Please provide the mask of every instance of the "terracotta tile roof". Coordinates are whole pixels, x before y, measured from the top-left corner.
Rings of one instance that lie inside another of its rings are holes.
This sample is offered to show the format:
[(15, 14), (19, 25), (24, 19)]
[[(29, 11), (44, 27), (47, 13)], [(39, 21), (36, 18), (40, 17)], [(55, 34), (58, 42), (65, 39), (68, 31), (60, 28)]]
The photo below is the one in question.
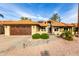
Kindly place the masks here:
[(66, 24), (67, 27), (74, 27), (74, 25), (72, 24)]
[(47, 22), (46, 24), (44, 23), (43, 23), (37, 23), (41, 26), (48, 26)]
[(18, 24), (37, 24), (37, 23), (30, 20), (21, 20), (17, 21), (0, 21), (0, 24), (7, 25)]
[(17, 24), (15, 25), (20, 24), (33, 24), (31, 25), (35, 24), (41, 26), (46, 26), (48, 25), (43, 22), (43, 23), (34, 22), (30, 20), (20, 20), (18, 21), (0, 21), (0, 24), (6, 25), (10, 25)]
[(65, 23), (59, 22), (52, 20), (48, 20), (51, 22), (52, 26), (66, 26)]
[(49, 20), (52, 24), (52, 26), (62, 26), (73, 27), (74, 25), (73, 24), (69, 24), (61, 22), (58, 22), (53, 20)]
[(79, 25), (77, 24), (67, 24), (62, 22), (58, 22), (53, 20), (50, 20), (46, 22), (47, 21), (43, 22), (34, 22), (30, 20), (21, 20), (17, 21), (0, 21), (0, 26), (2, 24), (3, 25), (7, 25), (20, 24), (35, 24), (41, 26), (48, 26), (47, 22), (49, 22), (50, 21), (53, 27), (54, 26), (61, 26), (66, 27), (64, 26), (70, 27), (74, 27), (72, 26), (78, 27)]
[(38, 21), (39, 26), (48, 26), (47, 22), (45, 21)]
[(74, 23), (72, 24), (76, 27), (79, 27), (79, 23), (77, 24), (78, 23)]
[(64, 23), (60, 22), (55, 22), (51, 25), (56, 26), (66, 26)]

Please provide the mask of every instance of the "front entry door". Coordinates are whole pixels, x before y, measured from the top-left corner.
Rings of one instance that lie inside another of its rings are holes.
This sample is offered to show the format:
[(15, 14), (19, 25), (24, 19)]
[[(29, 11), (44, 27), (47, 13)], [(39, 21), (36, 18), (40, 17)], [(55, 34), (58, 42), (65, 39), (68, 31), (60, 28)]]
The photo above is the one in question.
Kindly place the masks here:
[(49, 34), (52, 34), (52, 27), (49, 27)]

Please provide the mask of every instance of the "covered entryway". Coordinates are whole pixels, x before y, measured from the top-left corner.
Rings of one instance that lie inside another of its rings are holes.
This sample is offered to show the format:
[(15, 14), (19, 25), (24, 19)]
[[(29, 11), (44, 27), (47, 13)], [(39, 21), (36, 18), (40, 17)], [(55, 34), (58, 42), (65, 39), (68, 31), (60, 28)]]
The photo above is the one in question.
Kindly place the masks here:
[(49, 27), (48, 31), (50, 35), (51, 33), (52, 35), (52, 27)]
[(31, 25), (13, 25), (11, 26), (10, 27), (10, 35), (31, 35)]
[(4, 34), (4, 26), (2, 25), (0, 25), (0, 34)]

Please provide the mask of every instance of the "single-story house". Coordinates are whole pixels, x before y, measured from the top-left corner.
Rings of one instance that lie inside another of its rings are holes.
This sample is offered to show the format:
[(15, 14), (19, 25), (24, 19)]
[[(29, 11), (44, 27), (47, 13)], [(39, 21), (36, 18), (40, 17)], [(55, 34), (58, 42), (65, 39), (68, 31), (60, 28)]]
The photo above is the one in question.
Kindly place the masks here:
[[(47, 33), (46, 26), (48, 25), (43, 23), (41, 24), (36, 23), (38, 22), (34, 22), (30, 20), (20, 20), (18, 21), (0, 21), (0, 25), (4, 27), (4, 34), (7, 35), (31, 35), (37, 33)], [(39, 30), (40, 27), (41, 30)], [(2, 30), (1, 28), (0, 30)], [(46, 30), (43, 30), (44, 29)]]
[(41, 33), (55, 34), (58, 35), (56, 34), (60, 34), (65, 30), (72, 31), (73, 33), (73, 28), (76, 26), (72, 24), (68, 24), (60, 22), (59, 22), (52, 20), (40, 22), (35, 22), (31, 20), (21, 20), (17, 21), (0, 21), (0, 31), (6, 35), (9, 35), (7, 36), (12, 35), (32, 35), (36, 33), (42, 34)]

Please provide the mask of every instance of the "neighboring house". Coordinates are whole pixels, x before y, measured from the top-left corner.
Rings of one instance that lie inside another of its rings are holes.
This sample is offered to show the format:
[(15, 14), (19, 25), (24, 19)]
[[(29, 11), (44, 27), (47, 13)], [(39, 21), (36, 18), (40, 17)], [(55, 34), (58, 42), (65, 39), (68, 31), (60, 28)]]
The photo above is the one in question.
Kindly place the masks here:
[[(32, 35), (36, 33), (40, 33), (38, 34), (44, 33), (53, 34), (57, 35), (60, 34), (65, 30), (72, 31), (73, 34), (73, 28), (76, 26), (72, 24), (66, 24), (64, 23), (51, 20), (47, 21), (38, 22), (34, 22), (30, 20), (20, 20), (18, 21), (0, 21), (0, 26), (3, 30), (3, 32), (4, 34), (9, 36), (10, 35)], [(0, 30), (1, 32), (1, 28)]]

